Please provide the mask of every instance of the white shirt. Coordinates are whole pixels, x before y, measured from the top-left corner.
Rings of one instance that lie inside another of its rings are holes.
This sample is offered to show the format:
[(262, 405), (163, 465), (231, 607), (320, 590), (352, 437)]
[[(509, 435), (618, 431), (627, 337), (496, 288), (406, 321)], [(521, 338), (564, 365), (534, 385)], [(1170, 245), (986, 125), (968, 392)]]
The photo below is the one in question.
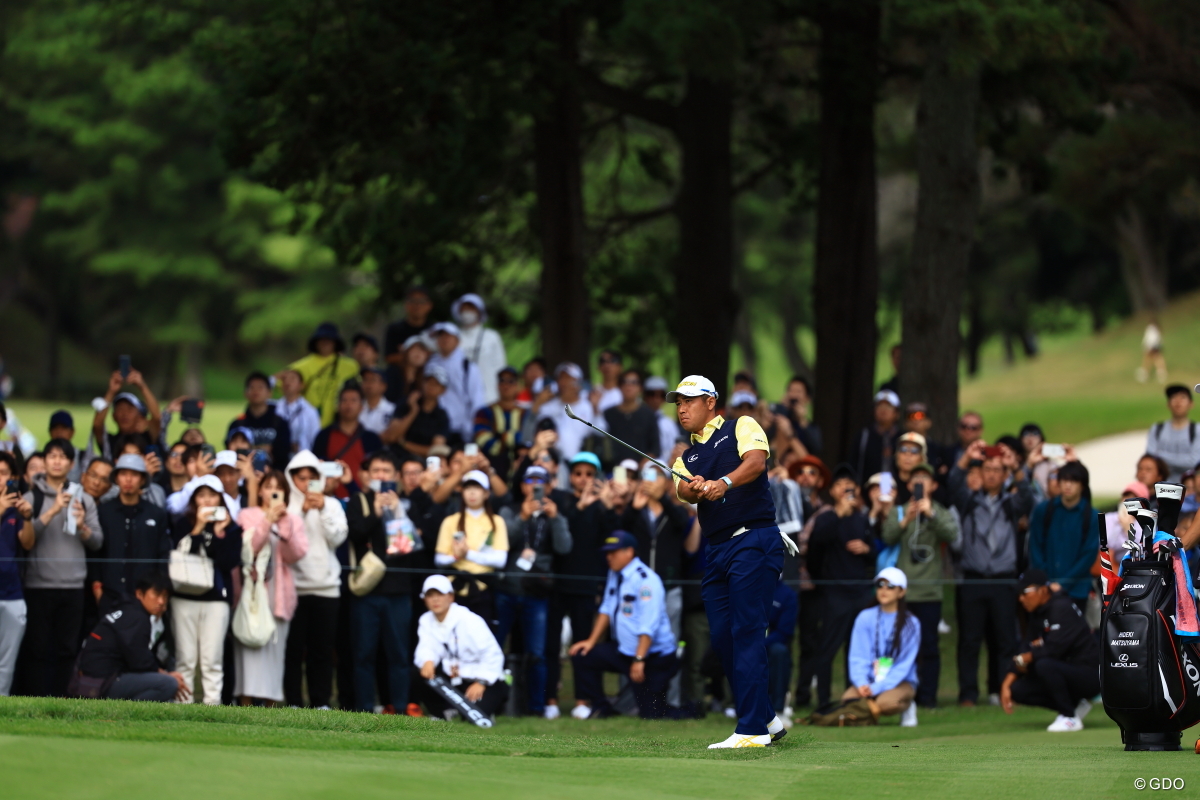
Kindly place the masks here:
[(358, 420), (362, 426), (373, 433), (380, 434), (388, 427), (394, 415), (396, 405), (385, 398), (381, 397), (378, 403), (374, 408), (370, 408), (366, 402)]
[(667, 461), (682, 430), (675, 415), (668, 416), (661, 409), (656, 412), (656, 417), (660, 440), (660, 460)]
[(275, 412), (289, 423), (293, 451), (297, 452), (311, 449), (315, 437), (321, 428), (319, 412), (301, 395), (292, 403), (283, 398), (274, 402)]
[[(552, 419), (556, 425), (558, 437), (557, 447), (566, 463), (581, 451), (585, 439), (594, 432), (587, 426), (566, 416), (563, 401), (557, 397), (543, 405), (538, 415), (538, 419)], [(570, 404), (572, 409), (579, 418), (592, 423), (602, 430), (606, 430), (606, 424), (603, 416), (595, 413), (588, 398), (581, 394), (578, 400)]]
[(598, 416), (602, 416), (606, 409), (622, 404), (623, 398), (620, 386), (607, 389), (601, 388), (601, 394), (596, 411)]
[(436, 365), (446, 370), (449, 383), (438, 404), (447, 412), (451, 430), (459, 432), (465, 442), (474, 441), (474, 413), (487, 405), (481, 380), (479, 367), (470, 362), (461, 346), (448, 356), (432, 355), (428, 362), (429, 367)]
[(457, 603), (452, 603), (443, 621), (439, 622), (433, 612), (427, 611), (419, 619), (417, 645), (414, 652), (414, 663), (418, 668), (429, 662), (439, 665), (447, 675), (452, 675), (456, 666), (458, 675), (465, 680), (491, 684), (502, 678), (504, 664), (504, 654), (484, 619)]
[(468, 359), (479, 367), (486, 402), (480, 406), (494, 403), (499, 400), (498, 387), (498, 372), (508, 364), (505, 347), (498, 332), (481, 324), (469, 328), (461, 327), (460, 349)]

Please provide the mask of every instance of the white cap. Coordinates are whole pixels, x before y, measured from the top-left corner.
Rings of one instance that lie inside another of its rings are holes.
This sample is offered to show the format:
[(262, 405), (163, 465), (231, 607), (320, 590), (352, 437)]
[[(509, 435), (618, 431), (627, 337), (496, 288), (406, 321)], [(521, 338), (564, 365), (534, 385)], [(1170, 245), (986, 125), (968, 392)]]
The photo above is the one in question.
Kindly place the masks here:
[(401, 349), (406, 351), (411, 347), (419, 344), (431, 353), (436, 349), (427, 336), (423, 333), (413, 335), (407, 338), (402, 344)]
[(680, 382), (675, 390), (667, 393), (666, 398), (667, 403), (674, 403), (680, 395), (689, 397), (706, 396), (719, 397), (714, 384), (704, 376), (696, 375), (689, 375)]
[(880, 390), (874, 397), (874, 403), (877, 404), (880, 402), (887, 402), (897, 409), (902, 405), (899, 397), (894, 391), (888, 390)]
[(486, 473), (480, 470), (472, 470), (463, 475), (462, 483), (475, 482), (490, 492), (490, 481)]
[(637, 473), (639, 466), (635, 460), (631, 459), (625, 459), (617, 464), (632, 473)]
[(442, 333), (447, 333), (461, 339), (461, 331), (453, 322), (439, 322), (427, 330), (431, 335), (435, 336)]
[(464, 304), (470, 304), (476, 307), (480, 313), (480, 323), (485, 322), (487, 318), (486, 307), (484, 302), (480, 295), (473, 293), (468, 293), (463, 295), (454, 301), (451, 308), (451, 313), (455, 320), (461, 322), (461, 309)]
[(424, 581), (420, 597), (424, 598), (426, 593), (431, 590), (439, 592), (443, 594), (449, 594), (453, 595), (454, 591), (450, 580), (445, 575), (430, 575)]
[(907, 588), (907, 578), (904, 572), (895, 567), (886, 567), (876, 575), (875, 581), (885, 580), (893, 586), (905, 589)]
[(237, 468), (237, 454), (231, 450), (223, 450), (216, 453), (214, 463), (214, 470), (219, 467), (225, 466)]
[(581, 368), (576, 364), (572, 362), (563, 362), (555, 367), (554, 374), (556, 378), (564, 372), (573, 378), (578, 381), (582, 381), (584, 376)]
[(660, 376), (651, 376), (644, 382), (644, 391), (665, 391), (668, 389), (668, 385), (665, 379)]
[(729, 405), (734, 408), (744, 404), (748, 404), (753, 406), (757, 406), (758, 399), (752, 392), (744, 391), (737, 391), (732, 394)]
[(449, 379), (447, 371), (440, 365), (434, 364), (426, 366), (425, 375), (426, 378), (432, 378), (444, 387), (448, 387)]

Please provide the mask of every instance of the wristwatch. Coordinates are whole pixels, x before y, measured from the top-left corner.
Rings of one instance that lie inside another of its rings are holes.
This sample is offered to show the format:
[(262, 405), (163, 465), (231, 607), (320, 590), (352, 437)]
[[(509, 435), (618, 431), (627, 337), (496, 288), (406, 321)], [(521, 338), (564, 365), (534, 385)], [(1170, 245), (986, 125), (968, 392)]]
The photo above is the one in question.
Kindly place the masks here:
[(731, 479), (727, 476), (721, 476), (720, 480), (725, 482), (729, 488), (733, 488), (733, 483)]
[(633, 658), (634, 662), (639, 663), (644, 663), (646, 660), (645, 656), (635, 655)]

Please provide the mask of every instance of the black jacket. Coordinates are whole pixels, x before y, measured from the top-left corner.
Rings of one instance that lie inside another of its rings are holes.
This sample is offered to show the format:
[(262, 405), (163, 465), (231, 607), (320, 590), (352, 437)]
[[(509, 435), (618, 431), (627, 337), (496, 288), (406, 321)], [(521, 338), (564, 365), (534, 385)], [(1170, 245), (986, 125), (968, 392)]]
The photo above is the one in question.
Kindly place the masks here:
[(1019, 652), (1031, 652), (1034, 660), (1050, 658), (1074, 665), (1096, 668), (1099, 664), (1100, 650), (1098, 641), (1070, 596), (1064, 592), (1055, 592), (1044, 605), (1029, 614), (1026, 633)]
[(405, 595), (411, 593), (413, 587), (412, 574), (407, 572), (391, 572), (392, 568), (412, 568), (412, 553), (387, 555), (388, 542), (384, 522), (375, 512), (374, 506), (375, 492), (368, 491), (351, 495), (346, 506), (349, 542), (354, 549), (356, 559), (360, 564), (368, 548), (384, 561), (389, 570), (369, 595)]
[(647, 518), (646, 509), (634, 509), (630, 503), (621, 516), (620, 527), (634, 535), (638, 542), (637, 557), (654, 570), (665, 583), (681, 580), (684, 576), (684, 556), (683, 545), (689, 531), (691, 520), (686, 507), (663, 500), (663, 513), (651, 524)]
[[(231, 603), (233, 599), (231, 574), (233, 569), (241, 566), (242, 531), (236, 523), (230, 522), (225, 529), (225, 537), (219, 538), (212, 533), (214, 523), (208, 523), (204, 532), (191, 538), (190, 553), (197, 555), (207, 555), (214, 562), (214, 588), (203, 594), (195, 596), (180, 595), (181, 599), (200, 601), (222, 601)], [(172, 533), (172, 545), (176, 546), (186, 537), (190, 536), (191, 529), (185, 516), (177, 521)]]
[(861, 479), (865, 480), (871, 476), (882, 471), (891, 465), (897, 441), (902, 432), (897, 425), (882, 435), (873, 424), (861, 430), (857, 444), (855, 466)]
[(604, 539), (617, 529), (619, 521), (617, 515), (597, 500), (582, 510), (577, 506), (577, 498), (566, 492), (555, 490), (550, 495), (557, 504), (560, 512), (566, 516), (573, 542), (571, 553), (555, 558), (555, 572), (566, 575), (588, 576), (574, 579), (557, 579), (556, 589), (564, 594), (600, 596), (608, 571), (607, 563), (600, 549)]
[(134, 506), (124, 506), (118, 497), (100, 504), (97, 511), (105, 541), (98, 554), (97, 569), (94, 579), (102, 582), (104, 590), (111, 602), (133, 601), (136, 583), (142, 576), (155, 571), (166, 572), (172, 543), (170, 521), (167, 511), (142, 499)]
[[(807, 561), (808, 570), (814, 579), (828, 581), (844, 581), (849, 583), (821, 587), (848, 590), (864, 590), (873, 577), (877, 553), (865, 514), (857, 511), (843, 518), (831, 511), (816, 517), (808, 548)], [(846, 544), (853, 539), (863, 540), (869, 547), (869, 551), (859, 556), (846, 550)]]
[(97, 678), (106, 678), (114, 675), (133, 672), (155, 672), (161, 667), (153, 653), (153, 647), (151, 617), (137, 600), (123, 603), (116, 609), (102, 617), (93, 632), (84, 639), (79, 659), (80, 670), (86, 675)]
[(253, 416), (248, 408), (230, 423), (229, 430), (237, 428), (246, 428), (252, 432), (252, 445), (256, 447), (270, 447), (273, 468), (284, 471), (291, 457), (291, 435), (289, 423), (277, 414), (273, 405), (269, 404), (266, 411), (261, 416)]

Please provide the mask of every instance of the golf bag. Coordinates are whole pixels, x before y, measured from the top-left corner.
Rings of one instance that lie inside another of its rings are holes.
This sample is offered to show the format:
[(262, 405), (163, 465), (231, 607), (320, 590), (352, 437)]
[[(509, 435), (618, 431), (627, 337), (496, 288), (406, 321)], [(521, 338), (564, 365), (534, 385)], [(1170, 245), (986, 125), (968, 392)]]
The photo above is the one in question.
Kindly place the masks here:
[[(1168, 551), (1167, 557), (1136, 550), (1144, 558), (1124, 560), (1119, 579), (1106, 587), (1105, 608), (1101, 624), (1102, 639), (1100, 673), (1101, 693), (1106, 713), (1120, 725), (1126, 750), (1180, 750), (1180, 732), (1200, 721), (1200, 650), (1197, 638), (1179, 636), (1176, 617), (1178, 572), (1174, 563), (1179, 556)], [(1143, 509), (1137, 512), (1147, 542), (1169, 539), (1163, 532), (1154, 537), (1154, 512)], [(1102, 553), (1102, 564), (1108, 556), (1106, 545)], [(1105, 540), (1103, 524), (1099, 535)]]

